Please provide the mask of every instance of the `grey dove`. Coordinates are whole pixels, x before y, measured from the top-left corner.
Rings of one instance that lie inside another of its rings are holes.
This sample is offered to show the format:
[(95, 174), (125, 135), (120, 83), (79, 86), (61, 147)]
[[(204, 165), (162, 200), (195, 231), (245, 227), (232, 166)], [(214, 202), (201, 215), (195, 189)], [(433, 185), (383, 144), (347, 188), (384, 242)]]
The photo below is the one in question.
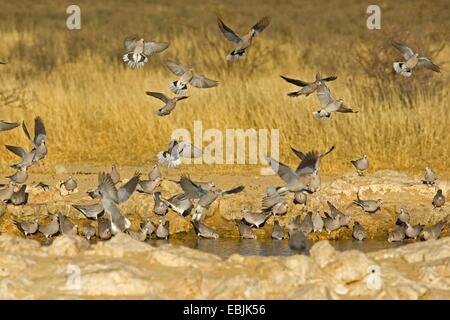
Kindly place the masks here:
[(72, 204), (72, 206), (86, 216), (87, 218), (92, 219), (97, 219), (104, 211), (103, 206), (100, 201), (97, 203), (86, 205), (82, 205)]
[(324, 82), (333, 81), (337, 79), (337, 77), (335, 76), (331, 76), (323, 78), (321, 77), (320, 73), (316, 73), (316, 76), (315, 81), (311, 82), (306, 82), (306, 81), (290, 78), (283, 76), (279, 76), (283, 79), (288, 82), (302, 88), (297, 91), (288, 93), (287, 95), (291, 97), (297, 97), (301, 95), (305, 95), (306, 97), (311, 94), (315, 92), (321, 83)]
[(243, 215), (243, 219), (249, 224), (257, 228), (259, 228), (263, 225), (264, 225), (267, 219), (271, 216), (271, 212), (264, 212), (260, 213), (252, 212), (247, 208), (243, 208), (242, 211)]
[(235, 219), (235, 223), (238, 228), (239, 233), (241, 238), (244, 239), (256, 239), (256, 236), (251, 227), (248, 225), (242, 220)]
[(65, 190), (69, 192), (70, 193), (74, 191), (77, 187), (77, 183), (76, 179), (71, 176), (69, 176), (67, 180), (60, 184), (60, 188), (62, 186), (64, 186)]
[(46, 224), (40, 224), (38, 229), (47, 239), (58, 233), (60, 229), (58, 215), (54, 215), (51, 220), (50, 223)]
[(35, 163), (39, 161), (44, 159), (48, 151), (46, 145), (47, 136), (45, 127), (42, 118), (38, 116), (34, 120), (34, 138), (32, 138), (24, 122), (22, 122), (22, 127), (24, 132), (26, 136), (33, 146), (34, 153), (34, 157), (33, 162)]
[(353, 160), (350, 161), (355, 168), (356, 168), (358, 175), (362, 176), (364, 174), (363, 172), (368, 169), (369, 163), (367, 155), (363, 155), (363, 157), (359, 159)]
[(312, 232), (313, 231), (312, 212), (307, 212), (303, 220), (300, 225), (300, 229), (305, 235), (306, 236)]
[(278, 220), (275, 220), (273, 226), (271, 236), (272, 239), (281, 240), (283, 240), (285, 237), (283, 227), (280, 225)]
[(166, 215), (168, 211), (168, 205), (164, 202), (161, 199), (161, 193), (159, 192), (154, 192), (153, 195), (154, 202), (153, 213), (157, 214), (158, 215)]
[(27, 203), (28, 199), (28, 195), (30, 195), (26, 192), (27, 184), (26, 186), (25, 184), (21, 186), (19, 190), (13, 193), (10, 199), (10, 202), (14, 205), (24, 205)]
[(26, 236), (36, 233), (38, 230), (39, 225), (38, 224), (37, 219), (33, 220), (35, 221), (17, 221), (15, 220), (13, 221), (17, 228)]
[(156, 110), (154, 113), (159, 116), (166, 116), (170, 114), (175, 108), (177, 104), (177, 102), (188, 98), (188, 96), (176, 96), (172, 98), (170, 98), (163, 94), (162, 93), (154, 92), (147, 91), (146, 94), (153, 97), (158, 99), (164, 102), (164, 106)]
[(169, 221), (164, 222), (161, 220), (160, 219), (157, 228), (155, 232), (157, 238), (159, 239), (163, 239), (167, 240), (169, 236)]
[(353, 226), (353, 230), (352, 235), (356, 240), (360, 241), (364, 240), (367, 236), (367, 232), (364, 228), (359, 222), (355, 221), (354, 225)]
[(194, 146), (190, 143), (186, 141), (178, 141), (174, 139), (169, 142), (168, 150), (164, 151), (160, 151), (157, 155), (158, 162), (163, 166), (171, 168), (177, 166), (181, 164), (183, 159), (191, 159), (198, 158), (202, 156), (202, 150)]
[(357, 200), (353, 200), (353, 203), (357, 205), (362, 208), (364, 212), (370, 213), (374, 213), (380, 209), (383, 202), (381, 199), (373, 200), (361, 200), (359, 196), (359, 191), (357, 194)]
[(320, 232), (323, 230), (324, 226), (324, 222), (320, 214), (320, 212), (318, 209), (315, 214), (314, 214), (312, 218), (313, 228), (313, 232)]
[(161, 201), (165, 202), (168, 207), (174, 211), (182, 216), (186, 216), (190, 214), (192, 209), (193, 209), (193, 204), (190, 198), (188, 197), (183, 193), (172, 196), (171, 198), (170, 198), (166, 200), (162, 198)]
[(435, 184), (437, 177), (435, 173), (430, 167), (426, 167), (425, 169), (425, 173), (424, 177), (422, 181), (423, 183), (429, 185), (427, 186), (431, 186)]
[(77, 229), (78, 229), (77, 225), (72, 222), (69, 218), (65, 216), (61, 213), (59, 213), (58, 216), (60, 232), (63, 235), (68, 235), (73, 236), (77, 235)]
[(408, 222), (407, 221), (405, 231), (405, 235), (409, 238), (416, 239), (424, 228), (424, 226), (420, 224), (414, 225), (412, 225)]
[(217, 21), (220, 31), (222, 32), (226, 39), (234, 43), (235, 48), (227, 55), (226, 60), (231, 61), (238, 59), (243, 59), (245, 56), (246, 50), (250, 47), (255, 36), (262, 32), (269, 25), (271, 20), (269, 16), (265, 16), (258, 21), (245, 35), (241, 36), (236, 33), (229, 27), (217, 16)]
[(443, 206), (444, 206), (445, 202), (445, 197), (443, 194), (443, 193), (442, 189), (438, 189), (437, 192), (433, 198), (432, 203), (433, 207), (435, 208), (439, 208)]
[(358, 113), (358, 111), (354, 111), (346, 105), (342, 99), (335, 99), (331, 93), (329, 89), (322, 81), (317, 90), (316, 94), (320, 102), (323, 106), (323, 108), (313, 112), (313, 116), (319, 119), (324, 120), (330, 119), (333, 112), (344, 113)]
[(83, 234), (86, 239), (89, 240), (96, 236), (96, 228), (89, 224), (86, 224), (83, 228)]
[(184, 66), (175, 61), (171, 60), (166, 60), (165, 63), (169, 70), (176, 75), (179, 76), (179, 79), (170, 83), (168, 87), (174, 93), (178, 95), (185, 95), (188, 93), (188, 89), (187, 85), (190, 84), (197, 88), (211, 88), (217, 86), (218, 82), (210, 79), (202, 75), (195, 73), (193, 68)]
[(0, 201), (4, 201), (5, 202), (9, 201), (14, 192), (15, 186), (15, 182), (13, 181), (9, 181), (8, 185), (7, 185), (2, 189), (0, 189)]
[(25, 183), (28, 178), (27, 167), (22, 167), (21, 165), (13, 175), (6, 177), (18, 184), (22, 184)]
[(212, 229), (212, 228), (201, 222), (193, 220), (191, 223), (192, 224), (197, 235), (199, 237), (210, 239), (217, 239), (219, 238), (219, 234)]
[(408, 47), (397, 42), (393, 42), (392, 44), (395, 48), (401, 52), (405, 60), (406, 61), (400, 62), (394, 62), (393, 65), (394, 70), (396, 73), (406, 77), (411, 77), (412, 71), (415, 67), (424, 68), (431, 70), (435, 72), (440, 72), (440, 67), (432, 62), (429, 58), (423, 56), (419, 56), (419, 54), (414, 52), (413, 50)]
[(106, 217), (102, 217), (98, 219), (98, 235), (101, 240), (109, 240), (112, 236), (112, 225), (110, 219), (109, 221)]
[(440, 221), (433, 225), (424, 228), (421, 234), (423, 240), (436, 240), (440, 238), (441, 233), (443, 229), (447, 223), (447, 219), (445, 219)]
[(393, 242), (400, 242), (404, 240), (406, 236), (405, 233), (405, 229), (406, 225), (404, 226), (398, 226), (393, 230), (388, 233), (388, 242), (392, 243)]
[(169, 47), (169, 43), (165, 42), (146, 41), (142, 38), (138, 39), (137, 37), (129, 37), (124, 40), (124, 45), (126, 52), (122, 57), (122, 60), (131, 68), (139, 68), (143, 67), (148, 60), (149, 57), (155, 54), (160, 53), (165, 50)]

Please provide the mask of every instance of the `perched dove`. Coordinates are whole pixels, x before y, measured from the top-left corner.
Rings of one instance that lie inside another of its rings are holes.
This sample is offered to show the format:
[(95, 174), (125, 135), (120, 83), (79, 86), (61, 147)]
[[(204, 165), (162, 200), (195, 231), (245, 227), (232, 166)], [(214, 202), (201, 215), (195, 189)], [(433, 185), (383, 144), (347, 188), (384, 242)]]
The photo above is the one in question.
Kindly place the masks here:
[(167, 240), (169, 236), (169, 221), (164, 222), (164, 224), (162, 220), (159, 220), (159, 222), (158, 226), (156, 230), (156, 235), (158, 239), (163, 239)]
[(201, 237), (209, 239), (217, 239), (219, 238), (219, 234), (213, 230), (213, 229), (201, 222), (193, 220), (191, 222), (198, 237)]
[(129, 67), (134, 68), (140, 68), (144, 66), (150, 56), (161, 52), (165, 50), (169, 47), (169, 43), (165, 42), (146, 41), (142, 38), (139, 39), (135, 37), (129, 37), (124, 40), (124, 45), (126, 52), (122, 58), (124, 62), (128, 64)]
[(10, 202), (14, 205), (24, 205), (27, 203), (28, 199), (28, 195), (29, 195), (26, 191), (27, 185), (23, 184), (18, 191), (13, 193), (10, 199)]
[(388, 242), (400, 242), (404, 240), (406, 236), (405, 233), (405, 229), (406, 225), (404, 226), (398, 226), (393, 230), (389, 232), (388, 237)]
[(11, 197), (14, 193), (15, 183), (14, 181), (10, 181), (7, 186), (6, 186), (2, 189), (0, 189), (0, 201), (6, 202), (10, 200)]
[(356, 220), (353, 226), (353, 231), (352, 235), (356, 240), (360, 241), (364, 240), (367, 236), (367, 233), (363, 226), (358, 222)]
[(175, 108), (177, 104), (177, 102), (188, 98), (188, 96), (177, 96), (173, 98), (170, 98), (163, 94), (162, 93), (154, 92), (147, 91), (146, 94), (153, 97), (158, 99), (164, 102), (165, 104), (164, 106), (155, 111), (155, 114), (159, 116), (166, 116), (170, 114)]
[(226, 39), (234, 43), (235, 47), (231, 53), (227, 55), (226, 60), (231, 61), (238, 59), (244, 59), (246, 50), (250, 47), (255, 36), (263, 31), (270, 23), (270, 17), (266, 16), (261, 19), (249, 30), (247, 34), (240, 36), (235, 32), (227, 26), (224, 23), (218, 16), (217, 21), (219, 28), (224, 35)]
[(440, 72), (440, 67), (432, 62), (429, 58), (425, 57), (419, 57), (419, 53), (414, 53), (413, 50), (408, 47), (396, 42), (392, 42), (393, 46), (401, 52), (403, 56), (406, 61), (402, 62), (394, 62), (393, 67), (396, 73), (406, 77), (410, 77), (412, 73), (412, 69), (416, 67), (421, 67), (429, 69), (435, 72)]
[(153, 213), (157, 214), (158, 215), (166, 215), (168, 211), (168, 205), (164, 202), (162, 201), (160, 192), (154, 192), (153, 195), (154, 202)]
[(363, 175), (364, 175), (363, 171), (367, 170), (369, 163), (367, 155), (363, 155), (363, 157), (359, 159), (350, 161), (355, 168), (356, 168), (358, 175), (362, 176)]
[(247, 208), (243, 208), (242, 211), (243, 215), (243, 219), (250, 225), (255, 226), (253, 227), (259, 228), (264, 225), (267, 219), (271, 216), (271, 212), (264, 212), (260, 213), (252, 212)]
[(71, 176), (69, 176), (67, 180), (60, 184), (60, 187), (64, 185), (65, 189), (66, 190), (70, 193), (72, 193), (77, 187), (77, 181)]
[(193, 68), (183, 66), (177, 62), (170, 60), (166, 60), (165, 63), (169, 70), (176, 75), (179, 76), (179, 79), (169, 84), (169, 89), (174, 93), (178, 95), (185, 95), (188, 93), (188, 89), (187, 84), (189, 83), (193, 86), (197, 88), (210, 88), (214, 87), (218, 85), (217, 81), (206, 78), (205, 76), (194, 73)]
[(100, 217), (98, 221), (98, 235), (101, 240), (109, 240), (112, 236), (112, 226), (111, 221), (104, 217)]
[(305, 192), (299, 191), (301, 192), (296, 192), (294, 195), (293, 203), (295, 204), (306, 205), (307, 201), (307, 194)]
[(35, 220), (30, 222), (28, 221), (14, 221), (14, 223), (19, 230), (26, 236), (36, 233), (38, 230), (39, 225), (38, 224), (37, 219)]
[(365, 212), (370, 213), (374, 213), (380, 209), (383, 202), (381, 199), (373, 200), (361, 200), (359, 196), (359, 193), (357, 193), (357, 200), (353, 200), (353, 203), (361, 207), (364, 211)]
[(281, 226), (280, 225), (278, 220), (275, 220), (274, 222), (272, 231), (271, 236), (272, 239), (281, 240), (283, 240), (285, 237), (283, 227)]
[(40, 224), (38, 229), (47, 239), (58, 233), (60, 229), (58, 215), (54, 215), (52, 218), (51, 222), (47, 224)]
[(320, 232), (322, 231), (324, 226), (324, 222), (320, 214), (320, 212), (318, 209), (315, 214), (314, 214), (312, 218), (313, 228), (313, 232), (317, 232), (316, 231)]
[(429, 185), (427, 186), (431, 186), (435, 184), (437, 177), (433, 170), (431, 168), (427, 167), (425, 169), (425, 175), (422, 181), (423, 183)]
[(443, 193), (442, 189), (438, 189), (437, 192), (434, 197), (432, 201), (432, 204), (434, 208), (439, 208), (443, 206), (444, 206), (445, 202), (445, 197), (443, 194)]
[(325, 212), (324, 225), (325, 229), (330, 233), (333, 231), (337, 230), (341, 227), (340, 225), (340, 221), (339, 216), (333, 217), (329, 214), (330, 213)]
[(404, 208), (400, 208), (398, 214), (396, 222), (396, 225), (406, 225), (410, 220), (410, 215)]
[(411, 225), (408, 221), (406, 224), (405, 233), (408, 238), (416, 239), (424, 228), (424, 225), (419, 224), (415, 225)]
[(251, 227), (248, 225), (242, 220), (237, 219), (236, 218), (235, 223), (238, 228), (239, 233), (241, 238), (244, 239), (256, 239), (256, 236)]
[(70, 235), (72, 236), (77, 235), (77, 230), (78, 228), (76, 224), (75, 224), (68, 218), (61, 213), (58, 214), (60, 233), (63, 235)]
[(269, 212), (275, 215), (284, 215), (286, 214), (288, 209), (288, 205), (287, 201), (281, 196), (276, 189), (277, 188), (269, 187), (264, 195), (263, 199), (262, 200), (262, 211), (265, 212)]
[(424, 228), (421, 234), (423, 240), (438, 240), (443, 229), (447, 223), (446, 219), (443, 220), (433, 225)]
[(332, 76), (323, 78), (321, 77), (320, 73), (316, 73), (316, 77), (315, 81), (311, 82), (307, 82), (302, 80), (298, 80), (290, 78), (283, 76), (281, 76), (281, 78), (288, 82), (297, 86), (301, 87), (301, 89), (297, 91), (288, 93), (288, 96), (293, 97), (297, 97), (301, 95), (305, 95), (306, 97), (316, 91), (321, 83), (324, 82), (333, 81), (337, 79), (337, 77), (336, 76)]
[(92, 225), (88, 224), (87, 224), (83, 227), (83, 234), (86, 239), (89, 240), (94, 237), (96, 236), (96, 230)]
[(300, 225), (300, 229), (304, 234), (306, 236), (312, 232), (313, 232), (313, 225), (312, 216), (312, 212), (307, 212), (307, 213), (304, 218)]

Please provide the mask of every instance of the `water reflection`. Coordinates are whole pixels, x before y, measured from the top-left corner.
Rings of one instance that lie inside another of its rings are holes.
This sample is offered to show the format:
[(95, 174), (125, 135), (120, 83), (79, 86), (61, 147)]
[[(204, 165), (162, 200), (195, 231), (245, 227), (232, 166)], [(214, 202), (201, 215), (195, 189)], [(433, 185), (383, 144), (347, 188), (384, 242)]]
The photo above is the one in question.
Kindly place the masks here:
[[(225, 259), (234, 254), (238, 254), (246, 256), (258, 255), (259, 256), (287, 256), (300, 253), (297, 251), (291, 250), (288, 245), (288, 240), (256, 239), (225, 238), (213, 239), (205, 239), (193, 237), (183, 237), (179, 238), (172, 238), (168, 240), (148, 240), (147, 242), (153, 246), (158, 246), (169, 243), (176, 246), (184, 246), (217, 255)], [(337, 250), (342, 251), (355, 249), (364, 252), (369, 252), (384, 249), (397, 247), (407, 243), (391, 243), (381, 240), (371, 239), (366, 241), (344, 240), (330, 240), (330, 244), (334, 246)], [(309, 245), (313, 245), (312, 240)]]

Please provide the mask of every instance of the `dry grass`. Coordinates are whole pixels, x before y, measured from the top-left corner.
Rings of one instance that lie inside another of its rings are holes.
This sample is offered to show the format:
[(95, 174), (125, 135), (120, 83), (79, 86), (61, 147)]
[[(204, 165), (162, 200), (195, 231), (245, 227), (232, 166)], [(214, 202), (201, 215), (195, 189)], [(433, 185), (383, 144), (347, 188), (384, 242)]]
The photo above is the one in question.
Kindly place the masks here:
[[(0, 119), (31, 122), (37, 114), (43, 118), (47, 126), (49, 153), (44, 170), (49, 170), (57, 163), (141, 165), (153, 163), (156, 152), (165, 147), (173, 130), (177, 128), (192, 129), (194, 120), (202, 120), (204, 128), (280, 128), (280, 159), (291, 164), (296, 163), (295, 156), (288, 150), (291, 145), (303, 150), (314, 149), (324, 150), (334, 143), (337, 148), (328, 161), (324, 161), (322, 168), (327, 175), (353, 170), (347, 161), (364, 153), (369, 155), (373, 169), (390, 168), (418, 172), (427, 164), (439, 171), (449, 170), (450, 159), (448, 62), (450, 58), (450, 48), (443, 45), (450, 40), (449, 1), (409, 1), (402, 4), (392, 1), (382, 3), (382, 31), (371, 31), (366, 28), (366, 6), (358, 1), (307, 2), (297, 1), (118, 1), (104, 1), (101, 5), (87, 0), (77, 2), (82, 12), (82, 30), (70, 31), (65, 28), (65, 1), (27, 1), (0, 4), (0, 31), (2, 35), (0, 58), (11, 62), (1, 67), (1, 90), (24, 88), (34, 97), (23, 109), (5, 105), (0, 106)], [(170, 117), (159, 118), (152, 113), (161, 104), (144, 94), (146, 90), (168, 92), (167, 83), (175, 77), (161, 65), (164, 58), (174, 58), (183, 63), (191, 63), (200, 72), (221, 82), (218, 88), (206, 90), (192, 89), (188, 100), (182, 102)], [(279, 78), (279, 74), (312, 80), (317, 70), (327, 75), (336, 74), (339, 79), (330, 84), (331, 91), (361, 113), (354, 115), (337, 114), (329, 123), (312, 118), (311, 112), (319, 108), (318, 100), (314, 96), (291, 99), (285, 94), (295, 88)], [(216, 25), (214, 13), (219, 13), (227, 23), (239, 32), (243, 32), (261, 16), (269, 14), (273, 17), (271, 26), (256, 40), (245, 61), (228, 64), (224, 58), (232, 45), (223, 38)], [(400, 58), (399, 54), (387, 45), (389, 39), (404, 41), (428, 55), (443, 67), (442, 75), (418, 70), (410, 80), (391, 74), (392, 60)], [(138, 71), (129, 69), (120, 61), (123, 38), (137, 31), (147, 38), (171, 42), (170, 48)], [(0, 134), (0, 144), (26, 145), (25, 137), (19, 129)], [(202, 170), (220, 172), (244, 172), (247, 166), (204, 166)], [(3, 149), (0, 162), (4, 166), (15, 159)]]

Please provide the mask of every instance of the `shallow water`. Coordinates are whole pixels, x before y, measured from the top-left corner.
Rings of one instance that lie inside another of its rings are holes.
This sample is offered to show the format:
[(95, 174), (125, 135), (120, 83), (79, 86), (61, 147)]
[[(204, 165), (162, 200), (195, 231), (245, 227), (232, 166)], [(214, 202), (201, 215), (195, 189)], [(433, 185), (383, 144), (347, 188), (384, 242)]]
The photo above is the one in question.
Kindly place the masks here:
[[(177, 246), (184, 246), (220, 256), (224, 260), (233, 254), (238, 254), (246, 256), (287, 256), (300, 253), (297, 251), (291, 250), (288, 245), (288, 240), (258, 239), (225, 238), (213, 239), (205, 239), (193, 237), (191, 238), (174, 238), (167, 240), (148, 240), (149, 245), (158, 246), (168, 243)], [(378, 250), (399, 247), (409, 242), (404, 242), (390, 243), (386, 241), (375, 239), (370, 239), (365, 241), (345, 240), (329, 240), (330, 244), (334, 246), (336, 250), (343, 251), (355, 249), (364, 252), (369, 252)], [(314, 242), (310, 240), (310, 247)]]

